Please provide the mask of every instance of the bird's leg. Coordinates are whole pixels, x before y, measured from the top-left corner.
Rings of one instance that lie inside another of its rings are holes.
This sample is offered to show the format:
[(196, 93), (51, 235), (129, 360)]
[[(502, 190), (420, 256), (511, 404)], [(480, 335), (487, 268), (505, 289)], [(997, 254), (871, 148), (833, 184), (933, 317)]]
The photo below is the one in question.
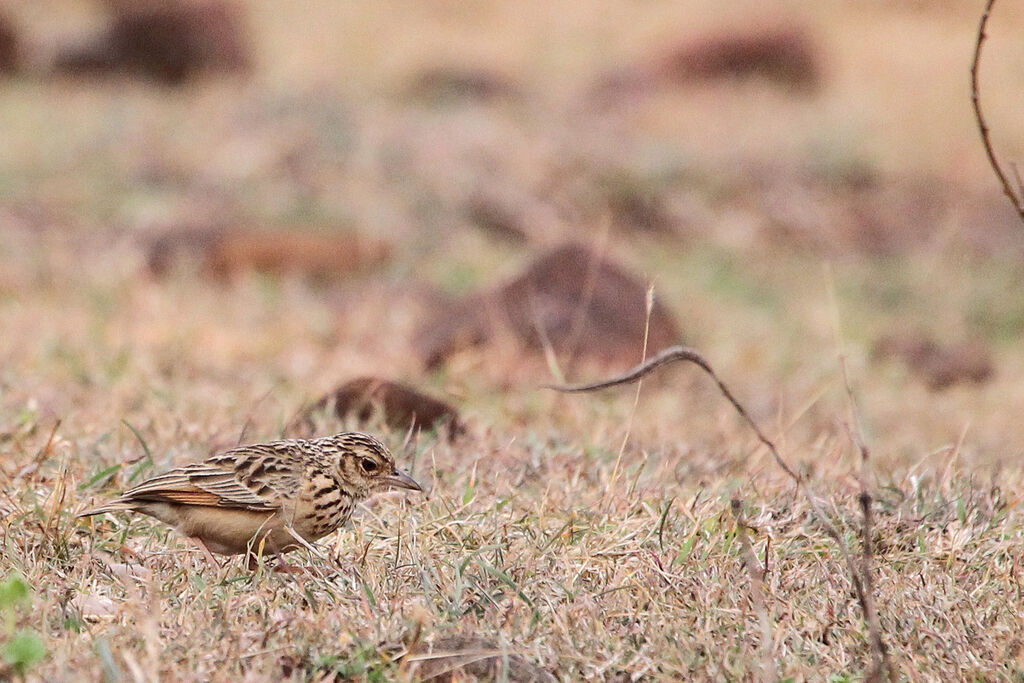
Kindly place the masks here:
[(294, 575), (305, 575), (309, 573), (305, 567), (301, 567), (289, 564), (284, 560), (283, 555), (279, 554), (277, 557), (278, 562), (276, 567), (273, 570), (277, 572)]
[[(309, 573), (308, 568), (295, 566), (288, 563), (284, 560), (282, 553), (276, 553), (277, 557), (277, 563), (273, 570), (276, 572), (294, 575), (305, 575)], [(300, 545), (308, 550), (314, 555), (321, 558), (326, 559), (323, 553), (305, 539), (290, 525), (286, 525), (284, 528)], [(262, 542), (256, 552), (251, 548), (247, 554), (247, 568), (251, 571), (255, 571), (258, 565), (259, 558), (262, 554)]]
[(188, 538), (204, 555), (211, 564), (219, 569), (223, 567), (222, 566), (213, 555), (202, 539), (196, 536), (193, 536)]
[[(307, 573), (305, 568), (295, 566), (286, 562), (281, 554), (276, 554), (277, 563), (271, 570), (275, 572), (296, 575)], [(254, 571), (259, 567), (259, 561), (262, 556), (251, 552), (247, 554), (247, 570)]]
[(259, 562), (259, 558), (256, 554), (251, 552), (246, 552), (246, 566), (249, 571), (255, 571), (258, 567)]

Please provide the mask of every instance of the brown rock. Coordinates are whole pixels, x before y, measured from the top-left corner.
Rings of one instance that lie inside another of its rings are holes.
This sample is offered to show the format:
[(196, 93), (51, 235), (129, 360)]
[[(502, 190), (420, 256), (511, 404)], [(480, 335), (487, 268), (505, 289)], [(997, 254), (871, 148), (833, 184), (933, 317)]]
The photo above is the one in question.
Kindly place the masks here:
[(451, 439), (463, 431), (456, 409), (442, 401), (422, 393), (407, 385), (375, 377), (362, 377), (350, 381), (338, 387), (299, 414), (286, 431), (291, 434), (307, 436), (313, 427), (312, 416), (327, 409), (341, 418), (351, 415), (364, 422), (370, 419), (377, 410), (381, 412), (385, 423), (397, 429), (411, 429), (418, 430), (446, 426)]
[(209, 226), (167, 232), (153, 241), (148, 250), (147, 260), (150, 271), (159, 276), (167, 274), (174, 263), (188, 256), (199, 261), (202, 272), (218, 279), (226, 279), (251, 271), (275, 275), (303, 275), (319, 280), (333, 280), (348, 276), (355, 271), (385, 262), (390, 256), (390, 247), (385, 243), (359, 236), (308, 230), (304, 231), (285, 229), (250, 231)]
[(6, 15), (0, 14), (0, 75), (16, 73), (19, 69), (21, 56), (20, 51), (19, 35), (16, 28)]
[(125, 1), (109, 2), (113, 15), (107, 29), (82, 45), (65, 48), (59, 52), (55, 64), (56, 72), (73, 75), (119, 73), (140, 75), (169, 85), (178, 85), (204, 72), (246, 72), (250, 65), (249, 51), (246, 43), (241, 13), (233, 3), (220, 0), (211, 0), (204, 2), (185, 0), (181, 2), (137, 2)]
[[(574, 353), (617, 363), (630, 363), (640, 357), (643, 346), (646, 311), (646, 284), (613, 263), (578, 245), (566, 245), (538, 259), (520, 276), (493, 291), (472, 295), (449, 305), (422, 324), (413, 341), (418, 354), (428, 367), (435, 367), (461, 348), (486, 342), (504, 331), (529, 348), (542, 349), (546, 339), (556, 351)], [(648, 345), (649, 353), (679, 343), (680, 335), (671, 314), (656, 301), (651, 312)]]
[(915, 374), (924, 379), (932, 390), (940, 390), (961, 382), (980, 384), (990, 379), (995, 371), (989, 350), (978, 342), (964, 342), (956, 345), (942, 346), (932, 339), (920, 333), (905, 333), (897, 335), (888, 335), (876, 341), (871, 354), (876, 360), (895, 358), (906, 364)]
[(768, 27), (745, 33), (738, 32), (709, 36), (681, 47), (669, 53), (654, 70), (662, 78), (678, 82), (756, 77), (796, 89), (812, 90), (818, 87), (821, 79), (820, 57), (813, 41), (805, 30), (792, 27)]

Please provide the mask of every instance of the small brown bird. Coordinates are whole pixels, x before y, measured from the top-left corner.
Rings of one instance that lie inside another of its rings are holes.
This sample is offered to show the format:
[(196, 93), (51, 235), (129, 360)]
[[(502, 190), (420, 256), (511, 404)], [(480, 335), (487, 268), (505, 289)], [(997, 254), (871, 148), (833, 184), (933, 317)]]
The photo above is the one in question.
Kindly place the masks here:
[(202, 462), (170, 470), (133, 487), (111, 502), (78, 515), (84, 517), (120, 510), (142, 512), (170, 525), (190, 539), (213, 561), (210, 551), (225, 555), (246, 554), (252, 567), (258, 554), (281, 554), (309, 544), (336, 530), (349, 519), (356, 504), (374, 493), (397, 487), (422, 492), (422, 486), (397, 468), (387, 447), (371, 435), (349, 432), (312, 440), (286, 440), (235, 448), (213, 456)]

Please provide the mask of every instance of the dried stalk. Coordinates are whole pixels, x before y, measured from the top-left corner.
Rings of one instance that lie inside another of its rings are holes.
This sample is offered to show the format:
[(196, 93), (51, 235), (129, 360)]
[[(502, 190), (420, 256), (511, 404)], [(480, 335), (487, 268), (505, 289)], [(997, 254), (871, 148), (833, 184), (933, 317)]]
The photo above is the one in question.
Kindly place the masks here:
[(869, 639), (873, 665), (865, 680), (871, 683), (882, 680), (885, 673), (890, 683), (897, 683), (896, 671), (892, 665), (887, 646), (882, 638), (879, 616), (874, 600), (873, 569), (872, 512), (870, 454), (861, 431), (858, 410), (849, 376), (845, 355), (840, 354), (840, 364), (850, 408), (852, 426), (851, 435), (860, 455), (860, 466), (858, 472), (859, 493), (858, 500), (862, 514), (862, 547), (860, 573), (864, 589), (864, 600), (862, 604), (869, 633)]
[(750, 579), (751, 600), (758, 615), (761, 634), (761, 647), (762, 681), (778, 681), (778, 674), (772, 653), (773, 647), (773, 639), (771, 625), (771, 620), (767, 607), (763, 582), (764, 574), (751, 545), (747, 532), (748, 526), (742, 515), (742, 501), (735, 497), (731, 501), (731, 510), (736, 522), (737, 533), (741, 546), (743, 562)]
[(834, 315), (833, 322), (839, 362), (850, 413), (850, 436), (860, 455), (858, 474), (859, 491), (858, 500), (862, 515), (861, 536), (860, 579), (864, 587), (862, 604), (868, 629), (872, 665), (866, 677), (866, 682), (873, 683), (883, 680), (883, 675), (887, 676), (890, 683), (896, 683), (896, 671), (892, 664), (887, 647), (883, 639), (877, 607), (874, 598), (873, 571), (872, 512), (870, 453), (863, 435), (859, 410), (853, 390), (843, 345), (836, 293), (831, 269), (827, 268), (828, 287)]
[[(804, 477), (796, 473), (781, 455), (773, 442), (769, 440), (700, 353), (690, 347), (676, 346), (665, 349), (649, 360), (619, 376), (593, 383), (566, 386), (544, 385), (557, 391), (575, 393), (592, 391), (635, 382), (659, 367), (678, 361), (690, 362), (704, 370), (716, 383), (723, 395), (752, 429), (758, 438), (769, 450), (780, 468), (790, 476), (809, 502), (816, 518), (827, 534), (835, 543), (846, 567), (870, 631), (872, 631), (871, 619), (877, 621), (872, 598), (868, 596), (861, 572), (839, 530), (825, 511)], [(890, 665), (888, 669), (890, 679), (894, 679), (895, 673)], [(880, 631), (876, 632), (881, 643)]]
[(1023, 188), (1018, 187), (1018, 193), (1014, 191), (1006, 175), (998, 161), (991, 143), (988, 126), (983, 115), (980, 102), (979, 73), (980, 58), (984, 41), (987, 36), (985, 28), (996, 0), (987, 0), (979, 25), (971, 68), (971, 91), (973, 108), (983, 144), (989, 163), (1000, 182), (1003, 191), (1014, 207), (1022, 221), (1024, 221), (1024, 203), (1022, 203)]

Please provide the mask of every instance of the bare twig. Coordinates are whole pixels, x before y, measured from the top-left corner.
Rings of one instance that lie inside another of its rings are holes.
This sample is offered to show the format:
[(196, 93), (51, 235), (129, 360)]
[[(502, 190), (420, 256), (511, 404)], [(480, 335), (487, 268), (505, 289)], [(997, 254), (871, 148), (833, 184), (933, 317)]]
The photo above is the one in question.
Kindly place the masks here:
[[(874, 603), (874, 592), (872, 566), (873, 562), (873, 549), (871, 536), (872, 522), (871, 506), (872, 502), (871, 494), (863, 489), (858, 497), (863, 515), (862, 538), (862, 573), (866, 600), (865, 611), (870, 634), (873, 665), (867, 680), (881, 680), (883, 671), (887, 674), (888, 680), (893, 683), (897, 680), (896, 673), (890, 659), (887, 646), (881, 636), (881, 629), (877, 610)], [(866, 448), (862, 453), (862, 461), (868, 461), (868, 453)]]
[(858, 474), (859, 491), (858, 500), (862, 514), (862, 547), (860, 569), (860, 579), (863, 585), (863, 597), (861, 603), (869, 633), (872, 667), (865, 679), (872, 683), (882, 680), (884, 674), (891, 683), (896, 683), (896, 672), (892, 664), (887, 647), (883, 639), (877, 607), (874, 600), (872, 526), (872, 511), (870, 453), (863, 435), (860, 414), (850, 379), (846, 355), (844, 351), (833, 277), (830, 268), (826, 273), (834, 317), (833, 323), (836, 343), (839, 351), (838, 358), (850, 411), (850, 435), (860, 455)]
[[(834, 541), (847, 568), (855, 593), (867, 620), (869, 613), (874, 614), (874, 609), (868, 606), (873, 604), (868, 598), (861, 572), (839, 530), (825, 511), (804, 477), (796, 473), (780, 454), (774, 443), (765, 436), (753, 419), (738, 401), (700, 353), (688, 347), (676, 346), (664, 350), (646, 362), (621, 375), (602, 381), (588, 384), (565, 386), (546, 385), (547, 388), (565, 392), (586, 392), (635, 382), (659, 367), (678, 361), (690, 362), (701, 368), (714, 380), (725, 397), (751, 428), (763, 444), (768, 448), (779, 467), (791, 477), (808, 501), (817, 519), (829, 537)], [(890, 676), (894, 675), (890, 667)]]
[(719, 379), (706, 360), (694, 349), (681, 346), (676, 346), (665, 349), (650, 359), (622, 375), (595, 383), (563, 386), (553, 385), (545, 385), (543, 387), (569, 393), (587, 392), (615, 386), (634, 383), (660, 366), (678, 361), (685, 361), (695, 364), (703, 370), (714, 380), (725, 397), (748, 424), (762, 443), (767, 447), (783, 470), (798, 483), (802, 480), (780, 456), (775, 446), (765, 435), (724, 383)]
[(61, 419), (57, 419), (55, 422), (47, 440), (43, 448), (37, 453), (36, 460), (37, 465), (42, 464), (51, 454), (56, 434), (61, 424)]
[(971, 68), (971, 90), (973, 108), (984, 148), (991, 166), (1001, 184), (1003, 192), (1011, 202), (1023, 222), (1024, 220), (1024, 205), (1021, 194), (1015, 193), (1006, 175), (998, 161), (991, 143), (988, 126), (985, 120), (981, 109), (979, 83), (979, 67), (983, 43), (987, 35), (986, 28), (995, 0), (987, 0), (979, 25)]
[(858, 500), (862, 514), (862, 551), (859, 571), (863, 588), (863, 595), (858, 592), (869, 633), (869, 637), (872, 659), (872, 667), (865, 679), (870, 682), (882, 681), (883, 672), (891, 683), (896, 682), (896, 673), (889, 656), (888, 649), (882, 637), (879, 618), (874, 599), (873, 572), (872, 521), (871, 507), (872, 501), (870, 482), (870, 454), (860, 430), (857, 408), (848, 373), (845, 355), (840, 354), (840, 362), (851, 413), (852, 428), (850, 434), (860, 454), (860, 466), (858, 472), (859, 493)]
[(778, 680), (778, 674), (772, 653), (773, 647), (773, 640), (770, 617), (764, 592), (763, 582), (764, 574), (751, 545), (747, 532), (748, 526), (742, 515), (742, 501), (737, 498), (731, 498), (731, 510), (736, 522), (737, 533), (741, 546), (743, 562), (750, 579), (751, 591), (751, 600), (758, 615), (761, 635), (762, 681), (773, 681)]
[[(859, 570), (864, 594), (858, 593), (868, 628), (872, 660), (872, 667), (867, 676), (865, 681), (874, 682), (883, 680), (883, 674), (893, 683), (897, 680), (896, 671), (892, 665), (888, 650), (883, 638), (877, 609), (874, 599), (873, 570), (872, 512), (871, 508), (873, 500), (870, 490), (870, 452), (859, 432), (859, 427), (855, 427), (850, 433), (860, 455), (860, 466), (858, 472), (859, 493), (858, 501), (862, 514), (862, 525), (861, 530), (862, 550)], [(851, 403), (851, 411), (856, 413), (856, 408), (845, 364), (845, 358), (841, 356), (841, 360), (848, 398)]]
[(1017, 164), (1011, 161), (1010, 166), (1013, 173), (1016, 184), (1016, 188), (1018, 193), (1018, 197), (1024, 198), (1024, 183)]

